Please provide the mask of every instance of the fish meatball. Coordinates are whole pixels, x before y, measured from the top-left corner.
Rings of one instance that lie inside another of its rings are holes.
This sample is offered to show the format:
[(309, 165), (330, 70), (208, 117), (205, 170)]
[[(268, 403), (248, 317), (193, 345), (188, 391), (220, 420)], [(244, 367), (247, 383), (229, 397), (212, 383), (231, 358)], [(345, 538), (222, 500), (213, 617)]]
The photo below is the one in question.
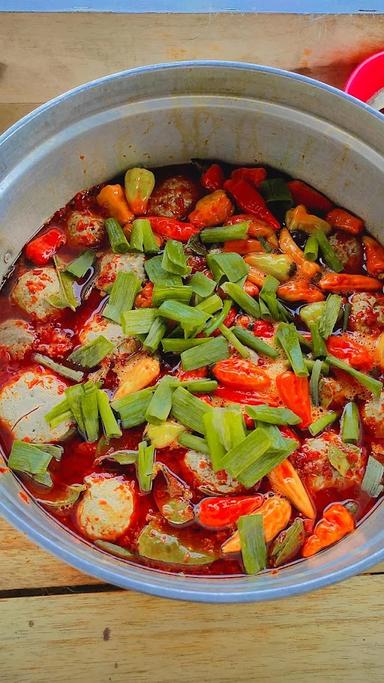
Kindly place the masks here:
[(189, 475), (188, 478), (194, 479), (200, 491), (210, 493), (228, 494), (237, 492), (243, 489), (242, 485), (224, 471), (216, 472), (213, 471), (208, 455), (192, 450), (188, 450), (184, 457), (184, 467)]
[(186, 217), (200, 196), (200, 192), (198, 186), (190, 179), (181, 175), (177, 175), (168, 178), (161, 182), (154, 190), (149, 200), (148, 211), (148, 215), (171, 217), (177, 219), (181, 219)]
[(23, 359), (26, 353), (32, 349), (32, 346), (35, 340), (35, 335), (33, 330), (27, 322), (20, 319), (9, 319), (0, 324), (0, 347), (6, 347), (6, 348), (12, 360), (19, 360)]
[(112, 542), (117, 540), (129, 527), (134, 507), (134, 487), (132, 482), (124, 480), (122, 476), (111, 476), (107, 474), (91, 474), (85, 478), (84, 482), (87, 488), (77, 507), (76, 514), (76, 521), (80, 530), (88, 539), (95, 540), (99, 539)]
[(350, 297), (351, 310), (348, 323), (349, 329), (353, 331), (370, 334), (377, 333), (384, 329), (384, 297), (375, 295), (367, 292), (359, 292)]
[(87, 211), (82, 212), (74, 211), (69, 216), (67, 224), (68, 242), (71, 246), (82, 247), (97, 247), (101, 245), (105, 235), (104, 219)]
[(134, 272), (142, 282), (145, 276), (144, 269), (144, 255), (140, 254), (134, 254), (130, 253), (124, 254), (115, 254), (112, 252), (106, 252), (101, 258), (98, 265), (98, 269), (99, 273), (96, 282), (96, 287), (103, 291), (109, 291), (115, 280), (118, 272)]
[(30, 270), (20, 276), (11, 293), (11, 299), (16, 304), (24, 311), (29, 314), (32, 319), (42, 321), (59, 316), (61, 312), (50, 303), (50, 298), (60, 296), (60, 283), (55, 269), (51, 267), (43, 267)]
[(384, 438), (384, 393), (382, 393), (379, 399), (372, 398), (363, 405), (361, 414), (364, 427), (378, 438)]
[(27, 439), (33, 442), (41, 443), (61, 441), (67, 436), (72, 425), (71, 420), (66, 420), (52, 429), (47, 422), (45, 416), (53, 406), (63, 400), (66, 384), (50, 372), (43, 372), (41, 368), (33, 368), (22, 373), (2, 387), (0, 391), (0, 418), (12, 433), (15, 439)]

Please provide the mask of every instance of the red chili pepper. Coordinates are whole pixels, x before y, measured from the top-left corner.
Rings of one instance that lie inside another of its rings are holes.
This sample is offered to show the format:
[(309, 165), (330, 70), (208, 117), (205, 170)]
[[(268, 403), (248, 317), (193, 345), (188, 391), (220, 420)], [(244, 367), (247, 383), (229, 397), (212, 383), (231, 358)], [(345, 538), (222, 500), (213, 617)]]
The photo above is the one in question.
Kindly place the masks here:
[(302, 551), (303, 557), (308, 557), (313, 555), (322, 549), (331, 545), (338, 541), (355, 528), (355, 524), (354, 519), (350, 512), (340, 503), (334, 503), (323, 512), (323, 517), (316, 525), (313, 534), (305, 541)]
[[(225, 326), (230, 328), (233, 325), (237, 315), (237, 312), (235, 308), (231, 308), (223, 322)], [(221, 334), (219, 330), (215, 329), (211, 336), (218, 336)]]
[(304, 429), (312, 422), (310, 394), (308, 378), (304, 377), (298, 377), (291, 371), (287, 371), (276, 377), (276, 385), (281, 398), (285, 405), (303, 419), (299, 426)]
[(257, 336), (268, 338), (273, 337), (275, 332), (274, 326), (271, 322), (267, 321), (259, 320), (255, 320), (253, 327), (253, 333)]
[(173, 239), (186, 242), (194, 235), (199, 233), (201, 228), (195, 226), (189, 223), (185, 223), (175, 219), (166, 217), (148, 216), (152, 228), (156, 233), (169, 239)]
[(36, 265), (42, 266), (49, 262), (50, 259), (55, 255), (59, 248), (66, 243), (66, 237), (64, 232), (57, 228), (53, 228), (30, 242), (25, 249), (26, 258)]
[(224, 252), (237, 253), (243, 255), (256, 252), (265, 252), (261, 244), (258, 240), (252, 239), (245, 239), (243, 240), (230, 240), (224, 243)]
[(200, 368), (190, 371), (179, 371), (178, 374), (178, 378), (182, 381), (184, 381), (198, 379), (207, 377), (208, 373), (207, 368), (205, 365), (204, 367)]
[(214, 375), (221, 383), (230, 387), (236, 390), (253, 391), (263, 390), (269, 386), (271, 381), (267, 373), (255, 363), (243, 358), (232, 357), (225, 360), (220, 361), (214, 365), (212, 371)]
[(281, 227), (278, 221), (270, 211), (264, 199), (258, 191), (246, 180), (241, 178), (237, 179), (229, 179), (224, 183), (224, 187), (232, 196), (240, 209), (255, 216), (277, 230)]
[(202, 525), (211, 529), (221, 529), (235, 524), (240, 517), (251, 513), (261, 506), (265, 500), (262, 494), (257, 494), (253, 496), (235, 497), (211, 497), (201, 500), (195, 509), (196, 521)]
[(349, 363), (353, 368), (360, 369), (370, 370), (373, 365), (373, 359), (371, 353), (367, 347), (357, 342), (346, 334), (345, 335), (335, 336), (330, 336), (326, 343), (327, 348), (330, 354)]
[(192, 224), (201, 228), (214, 226), (225, 225), (230, 217), (233, 213), (234, 209), (233, 205), (226, 193), (220, 189), (201, 198), (196, 204), (195, 208), (189, 215), (189, 220)]
[(363, 236), (363, 242), (365, 247), (366, 263), (367, 272), (372, 276), (380, 278), (384, 278), (384, 247), (371, 237), (369, 236)]
[(308, 209), (313, 211), (326, 212), (330, 211), (333, 207), (332, 202), (322, 194), (304, 182), (299, 180), (292, 180), (287, 183), (293, 199), (296, 205), (303, 204)]
[(206, 189), (212, 192), (219, 189), (223, 188), (224, 178), (224, 173), (222, 168), (217, 164), (211, 164), (208, 168), (202, 175), (200, 181), (202, 186)]
[(256, 405), (267, 404), (273, 407), (278, 407), (278, 402), (273, 399), (268, 395), (254, 391), (243, 391), (230, 388), (226, 386), (218, 386), (214, 393), (214, 396), (230, 402), (242, 404)]
[(260, 167), (250, 168), (242, 167), (234, 170), (231, 174), (231, 179), (235, 180), (242, 179), (246, 180), (253, 185), (257, 187), (267, 178), (267, 172), (264, 168)]
[(243, 290), (250, 296), (252, 297), (256, 297), (259, 293), (259, 287), (249, 279), (246, 279), (246, 280), (243, 286)]
[(326, 217), (326, 221), (334, 228), (339, 229), (351, 234), (356, 235), (362, 232), (364, 228), (364, 223), (362, 219), (340, 208), (335, 208), (327, 213)]

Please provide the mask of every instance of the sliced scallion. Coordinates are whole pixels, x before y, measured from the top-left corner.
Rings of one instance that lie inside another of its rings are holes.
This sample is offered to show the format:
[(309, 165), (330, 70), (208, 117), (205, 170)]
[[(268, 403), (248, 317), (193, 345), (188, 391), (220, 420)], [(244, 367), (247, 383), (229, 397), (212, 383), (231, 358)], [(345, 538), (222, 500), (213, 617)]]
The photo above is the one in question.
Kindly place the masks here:
[(262, 458), (271, 446), (271, 441), (268, 434), (264, 428), (258, 427), (249, 434), (241, 443), (236, 445), (225, 454), (220, 467), (224, 469), (232, 476), (238, 478), (239, 474), (255, 463), (258, 459)]
[(225, 447), (223, 443), (223, 431), (225, 428), (224, 418), (225, 420), (225, 409), (221, 408), (212, 408), (203, 415), (203, 419), (205, 434), (205, 440), (208, 446), (211, 463), (213, 471), (216, 472), (222, 469), (222, 463), (227, 449)]
[(247, 346), (258, 353), (261, 353), (271, 358), (278, 358), (279, 352), (274, 347), (268, 344), (258, 337), (257, 337), (251, 332), (240, 326), (237, 326), (231, 329), (233, 332), (240, 341)]
[(295, 374), (300, 377), (308, 376), (308, 371), (305, 365), (296, 329), (293, 324), (284, 323), (280, 323), (276, 333), (276, 338), (278, 342), (283, 349), (290, 363)]
[(127, 429), (142, 424), (145, 420), (145, 414), (151, 400), (155, 387), (150, 387), (112, 401), (111, 406), (120, 416), (123, 428)]
[(185, 448), (190, 449), (209, 455), (209, 448), (207, 442), (202, 438), (192, 434), (190, 432), (184, 431), (177, 438), (178, 444)]
[(78, 428), (78, 429), (83, 436), (85, 436), (85, 427), (83, 418), (81, 402), (84, 393), (83, 384), (78, 384), (73, 386), (66, 388), (65, 393), (68, 404)]
[(81, 371), (74, 370), (65, 366), (54, 361), (50, 358), (46, 356), (39, 353), (34, 353), (32, 358), (35, 362), (48, 368), (60, 375), (76, 382), (81, 382), (85, 374)]
[(297, 555), (304, 542), (306, 536), (303, 519), (298, 517), (294, 521), (288, 528), (280, 533), (273, 543), (270, 554), (271, 561), (274, 567), (278, 567), (288, 562)]
[(151, 424), (158, 424), (167, 420), (172, 407), (173, 385), (172, 387), (173, 378), (169, 376), (165, 376), (160, 380), (155, 389), (145, 414), (145, 419)]
[(139, 252), (152, 253), (158, 253), (159, 249), (159, 246), (152, 230), (150, 222), (148, 219), (137, 219), (133, 221), (130, 238), (131, 248)]
[(231, 307), (231, 301), (226, 299), (223, 303), (223, 308), (218, 314), (211, 318), (207, 324), (204, 328), (204, 334), (208, 337), (224, 322), (226, 318)]
[(187, 276), (191, 272), (191, 268), (188, 266), (182, 243), (176, 240), (167, 240), (164, 251), (162, 261), (162, 268), (167, 271), (183, 277)]
[(247, 406), (246, 411), (249, 416), (256, 421), (277, 425), (295, 425), (301, 423), (301, 418), (288, 408), (276, 408), (265, 405), (258, 405), (256, 406)]
[(94, 442), (99, 438), (99, 414), (97, 394), (98, 390), (95, 384), (91, 382), (87, 382), (83, 387), (83, 394), (81, 397), (81, 408), (84, 424), (85, 433), (87, 441)]
[(206, 322), (210, 314), (200, 310), (195, 307), (188, 306), (180, 302), (169, 300), (162, 303), (158, 310), (158, 314), (163, 317), (180, 323), (186, 335), (196, 328), (203, 326)]
[(73, 289), (73, 277), (62, 269), (62, 265), (57, 256), (53, 256), (53, 259), (60, 287), (60, 294), (48, 297), (48, 301), (55, 307), (60, 308), (69, 308), (74, 312), (79, 305)]
[(316, 322), (312, 322), (308, 324), (311, 334), (312, 350), (312, 354), (314, 358), (323, 357), (327, 355), (327, 349), (322, 336), (321, 336), (319, 328), (319, 324)]
[(155, 319), (156, 319), (159, 309), (153, 308), (144, 308), (140, 309), (137, 309), (126, 311), (122, 314), (121, 322), (124, 334), (127, 336), (133, 336), (141, 334), (148, 334)]
[(197, 271), (191, 277), (188, 283), (194, 293), (203, 298), (206, 298), (212, 294), (216, 287), (216, 283), (213, 279), (209, 278), (201, 272)]
[(197, 304), (195, 308), (200, 311), (207, 313), (211, 315), (222, 309), (223, 305), (222, 299), (216, 294), (212, 294), (212, 295), (208, 297), (202, 301), (198, 304)]
[(118, 424), (110, 405), (109, 399), (105, 391), (98, 389), (97, 392), (97, 401), (98, 409), (103, 427), (104, 433), (108, 439), (120, 437), (123, 434)]
[(228, 328), (222, 323), (219, 327), (221, 334), (225, 337), (228, 342), (242, 357), (246, 358), (250, 358), (250, 353), (247, 347), (242, 344), (242, 343), (233, 332), (233, 331)]
[(114, 347), (111, 341), (100, 335), (97, 338), (73, 351), (68, 358), (68, 361), (76, 365), (86, 368), (92, 368), (99, 364), (105, 357), (111, 353)]
[(243, 290), (241, 286), (235, 283), (229, 282), (223, 284), (222, 288), (224, 292), (229, 295), (234, 302), (246, 313), (251, 316), (255, 318), (260, 318), (260, 308), (258, 302)]
[(170, 287), (166, 287), (161, 285), (155, 285), (152, 294), (152, 303), (154, 307), (159, 307), (164, 301), (169, 300), (174, 300), (179, 301), (185, 304), (189, 304), (192, 296), (193, 291), (191, 287), (187, 286)]
[(203, 419), (204, 414), (211, 409), (209, 405), (186, 390), (182, 387), (178, 387), (173, 393), (172, 402), (172, 414), (175, 419), (188, 428), (201, 434), (205, 434)]
[(109, 218), (105, 220), (105, 225), (106, 229), (112, 252), (114, 253), (121, 254), (128, 252), (130, 248), (130, 246), (121, 226), (118, 221), (114, 218)]
[(312, 402), (314, 406), (319, 406), (320, 402), (319, 397), (319, 382), (323, 364), (321, 360), (318, 359), (314, 361), (313, 367), (311, 372), (310, 385), (310, 390)]
[(122, 314), (127, 311), (132, 309), (136, 296), (139, 291), (141, 283), (140, 280), (134, 272), (125, 272), (119, 271), (112, 286), (107, 304), (103, 310), (103, 316), (108, 318), (117, 323), (120, 323)]
[(349, 318), (351, 311), (352, 307), (350, 303), (348, 302), (344, 304), (342, 330), (344, 333), (347, 329), (348, 327)]
[[(262, 318), (268, 318), (270, 317), (274, 320), (287, 320), (287, 316), (284, 309), (281, 308), (277, 299), (276, 293), (280, 283), (278, 279), (271, 275), (267, 275), (264, 280), (262, 288), (259, 294), (259, 300)], [(262, 310), (262, 304), (264, 305)]]
[(379, 397), (382, 390), (383, 386), (382, 382), (367, 375), (355, 369), (348, 364), (341, 360), (331, 355), (326, 357), (326, 362), (330, 365), (339, 369), (343, 370), (349, 374), (356, 379), (359, 383), (370, 391), (377, 398)]
[(201, 241), (206, 244), (219, 242), (223, 242), (231, 240), (241, 240), (246, 238), (248, 231), (248, 222), (242, 222), (233, 225), (229, 225), (221, 227), (208, 228), (201, 231), (200, 236)]
[(330, 444), (327, 451), (327, 455), (328, 459), (332, 466), (341, 476), (345, 477), (347, 473), (350, 468), (350, 464), (347, 455), (344, 451), (333, 444)]
[(160, 318), (155, 318), (152, 324), (146, 337), (143, 342), (143, 348), (153, 353), (157, 350), (163, 338), (167, 331), (167, 326), (165, 322)]
[(321, 335), (323, 339), (327, 339), (331, 335), (337, 320), (339, 316), (342, 304), (342, 297), (338, 295), (334, 294), (330, 294), (327, 298), (325, 307), (321, 316), (319, 323), (319, 330)]
[(384, 491), (383, 479), (384, 475), (384, 468), (382, 464), (371, 455), (370, 455), (368, 459), (366, 470), (361, 485), (361, 489), (371, 497), (376, 498)]
[(230, 354), (227, 341), (222, 337), (218, 337), (211, 339), (203, 345), (196, 346), (181, 353), (182, 366), (184, 370), (188, 371), (209, 365), (211, 365), (221, 360), (228, 358)]
[(306, 259), (312, 262), (314, 262), (318, 259), (319, 244), (315, 236), (310, 235), (307, 240), (304, 250), (304, 255)]
[(198, 337), (200, 338), (188, 339), (179, 339), (167, 338), (162, 340), (161, 344), (165, 353), (171, 353), (180, 354), (185, 351), (189, 349), (206, 343), (210, 341), (209, 337)]
[(317, 239), (324, 260), (330, 268), (336, 272), (342, 272), (344, 269), (344, 267), (330, 243), (325, 234), (322, 230), (317, 229), (312, 233), (313, 237)]
[(315, 436), (322, 432), (338, 418), (338, 413), (333, 411), (323, 415), (312, 423), (308, 428), (308, 429), (312, 436)]
[(207, 261), (208, 266), (217, 282), (221, 282), (224, 277), (231, 282), (237, 282), (247, 275), (249, 270), (249, 267), (240, 255), (235, 253), (220, 253), (218, 254), (208, 254)]
[(12, 448), (8, 460), (8, 467), (12, 470), (26, 473), (32, 476), (45, 474), (53, 456), (51, 454), (44, 450), (44, 445), (32, 444), (24, 441), (16, 440), (12, 443)]
[(138, 450), (137, 469), (137, 477), (141, 493), (148, 493), (151, 491), (154, 474), (154, 460), (155, 450), (153, 445), (148, 445), (146, 441), (139, 442)]
[(162, 266), (162, 260), (163, 256), (159, 255), (145, 261), (144, 266), (145, 270), (150, 281), (154, 284), (165, 286), (182, 286), (182, 278), (178, 275), (176, 275), (165, 270)]
[(263, 516), (260, 514), (254, 514), (250, 515), (244, 515), (239, 518), (237, 522), (238, 531), (239, 531), (241, 551), (244, 568), (247, 574), (254, 575), (266, 568), (267, 564), (267, 551), (264, 532)]
[(353, 402), (348, 402), (345, 406), (342, 414), (340, 423), (341, 427), (341, 438), (344, 443), (357, 444), (360, 440), (361, 432), (360, 417), (357, 405)]
[(84, 277), (87, 272), (93, 264), (96, 257), (95, 253), (91, 250), (87, 250), (84, 252), (66, 266), (65, 271), (76, 278), (80, 278)]
[(192, 393), (209, 393), (216, 390), (218, 386), (218, 382), (216, 380), (204, 379), (198, 379), (194, 380), (193, 379), (180, 382), (180, 386), (184, 386), (186, 389)]
[(256, 458), (252, 464), (247, 467), (238, 475), (238, 479), (247, 489), (253, 486), (271, 471), (275, 467), (288, 457), (298, 446), (298, 442), (296, 439), (284, 438), (278, 428), (274, 425), (264, 423), (261, 428), (268, 437), (270, 441), (270, 445), (267, 451), (263, 455)]

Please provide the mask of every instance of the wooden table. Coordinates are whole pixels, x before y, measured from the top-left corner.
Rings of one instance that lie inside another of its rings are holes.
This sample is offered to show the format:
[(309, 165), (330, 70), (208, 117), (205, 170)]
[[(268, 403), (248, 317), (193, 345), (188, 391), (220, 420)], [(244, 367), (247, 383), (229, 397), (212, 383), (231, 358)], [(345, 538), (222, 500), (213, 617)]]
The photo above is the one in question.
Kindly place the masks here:
[[(107, 681), (170, 683), (239, 682), (245, 681), (297, 683), (308, 682), (360, 683), (382, 681), (384, 633), (384, 564), (340, 584), (315, 593), (268, 604), (217, 606), (168, 601), (114, 588), (83, 575), (44, 552), (0, 520), (0, 680), (4, 683), (97, 683)], [(2, 129), (47, 99), (82, 82), (127, 67), (160, 61), (203, 58), (252, 61), (296, 70), (341, 86), (355, 62), (384, 45), (384, 16), (327, 17), (293, 16), (199, 16), (27, 15), (4, 14), (0, 16), (0, 42), (3, 46), (0, 68), (0, 125)]]

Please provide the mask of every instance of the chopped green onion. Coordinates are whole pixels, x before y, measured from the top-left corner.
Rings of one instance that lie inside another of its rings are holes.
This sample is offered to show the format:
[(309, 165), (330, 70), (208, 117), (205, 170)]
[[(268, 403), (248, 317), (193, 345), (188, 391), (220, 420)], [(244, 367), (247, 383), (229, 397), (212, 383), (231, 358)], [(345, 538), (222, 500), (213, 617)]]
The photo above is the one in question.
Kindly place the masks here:
[(217, 254), (208, 254), (207, 261), (208, 266), (217, 282), (221, 282), (224, 277), (231, 282), (237, 282), (248, 274), (249, 268), (248, 266), (240, 255), (235, 253), (219, 253)]
[(353, 368), (348, 364), (341, 360), (331, 355), (326, 357), (326, 362), (332, 366), (345, 371), (353, 377), (363, 386), (369, 390), (377, 398), (379, 397), (383, 387), (383, 383)]
[(112, 286), (107, 304), (102, 312), (103, 316), (108, 318), (117, 323), (120, 323), (123, 312), (131, 310), (134, 304), (135, 298), (140, 289), (140, 280), (134, 272), (125, 272), (119, 271)]
[(123, 434), (117, 422), (113, 412), (110, 405), (109, 399), (105, 391), (98, 389), (97, 392), (97, 399), (98, 409), (103, 427), (104, 433), (108, 439), (120, 437)]
[(315, 436), (326, 429), (330, 425), (338, 418), (338, 413), (332, 411), (323, 415), (311, 424), (308, 429), (312, 436)]
[(260, 514), (242, 515), (237, 522), (240, 540), (242, 559), (246, 573), (250, 575), (254, 575), (266, 568), (267, 564), (267, 551), (264, 532), (263, 516)]
[(164, 251), (162, 261), (162, 268), (167, 271), (183, 277), (187, 276), (191, 272), (191, 268), (187, 264), (186, 256), (184, 252), (183, 245), (178, 240), (167, 240)]
[(184, 351), (194, 347), (199, 346), (206, 343), (210, 341), (209, 337), (199, 337), (201, 338), (187, 339), (179, 339), (167, 338), (162, 340), (162, 345), (164, 353), (171, 353), (180, 354)]
[(142, 424), (145, 420), (145, 414), (151, 400), (155, 387), (150, 387), (112, 401), (111, 407), (119, 413), (123, 428), (127, 429)]
[(202, 438), (194, 435), (189, 432), (185, 431), (178, 436), (177, 441), (179, 445), (185, 448), (195, 450), (195, 451), (209, 455), (209, 450), (207, 442)]
[(279, 354), (277, 350), (272, 346), (268, 344), (261, 339), (257, 337), (251, 332), (240, 326), (237, 326), (231, 329), (238, 339), (244, 344), (258, 353), (261, 353), (269, 357), (273, 358), (277, 358)]
[(44, 444), (36, 445), (24, 441), (16, 440), (12, 443), (12, 448), (8, 460), (8, 467), (12, 470), (23, 472), (32, 476), (45, 474), (52, 459), (52, 454), (44, 450)]
[(225, 293), (228, 294), (243, 311), (249, 315), (255, 318), (260, 318), (260, 308), (258, 302), (243, 290), (241, 286), (235, 283), (229, 282), (223, 284), (222, 288)]
[(371, 497), (377, 498), (384, 490), (383, 479), (384, 473), (384, 469), (383, 465), (370, 455), (368, 459), (366, 470), (361, 485), (361, 489)]
[(158, 314), (163, 317), (180, 323), (186, 335), (196, 328), (203, 326), (206, 322), (210, 314), (197, 309), (197, 307), (191, 307), (177, 301), (168, 300), (162, 303), (158, 310)]
[[(332, 466), (341, 476), (345, 477), (347, 473), (350, 468), (350, 464), (346, 453), (342, 450), (333, 444), (330, 445), (327, 451), (327, 455), (328, 459)], [(356, 447), (352, 446), (351, 449)], [(357, 451), (360, 449), (356, 449)]]
[(313, 405), (319, 406), (320, 402), (319, 397), (319, 382), (323, 364), (322, 361), (317, 359), (314, 362), (311, 374), (310, 383), (310, 391)]
[(55, 498), (52, 500), (45, 498), (37, 498), (37, 501), (41, 503), (45, 506), (52, 509), (63, 512), (67, 510), (74, 505), (77, 501), (82, 492), (86, 490), (86, 486), (82, 484), (74, 484), (66, 486), (64, 495), (60, 498)]
[(73, 351), (68, 358), (68, 361), (76, 365), (86, 368), (92, 368), (99, 364), (105, 357), (111, 353), (114, 347), (111, 341), (100, 335), (97, 338)]
[(315, 302), (305, 305), (300, 308), (299, 315), (300, 317), (309, 329), (312, 323), (319, 323), (325, 309), (326, 303), (324, 300), (319, 302)]
[(327, 355), (327, 349), (323, 339), (320, 334), (319, 325), (317, 322), (309, 323), (309, 329), (311, 333), (312, 349), (312, 354), (314, 358), (323, 357)]
[(73, 289), (73, 280), (72, 276), (62, 270), (62, 265), (57, 256), (53, 256), (53, 259), (57, 275), (59, 281), (60, 291), (60, 295), (53, 295), (48, 297), (48, 301), (55, 307), (60, 308), (69, 308), (74, 312), (79, 305)]
[(154, 447), (160, 449), (165, 448), (176, 442), (180, 434), (186, 430), (184, 426), (170, 420), (168, 420), (158, 425), (152, 424), (147, 424), (145, 431), (145, 438), (148, 437)]
[(327, 298), (325, 307), (319, 322), (319, 330), (322, 337), (326, 339), (331, 335), (337, 320), (339, 316), (342, 303), (342, 297), (338, 295), (334, 294), (330, 294)]
[(204, 379), (198, 379), (194, 380), (190, 380), (180, 381), (180, 386), (182, 386), (192, 393), (209, 393), (216, 390), (218, 386), (218, 382), (216, 380)]
[(133, 221), (130, 238), (131, 245), (131, 249), (141, 252), (150, 253), (159, 253), (159, 246), (152, 230), (150, 222), (148, 219), (137, 219)]
[(194, 273), (191, 277), (189, 281), (189, 285), (194, 293), (203, 298), (206, 298), (212, 294), (216, 287), (216, 282), (208, 277), (199, 271)]
[(90, 250), (87, 250), (78, 257), (71, 262), (66, 266), (65, 271), (76, 278), (80, 278), (84, 277), (87, 272), (93, 264), (96, 256), (94, 251)]
[(248, 231), (248, 222), (242, 222), (233, 225), (229, 225), (221, 227), (208, 228), (201, 231), (200, 236), (201, 241), (206, 244), (209, 243), (223, 242), (231, 240), (241, 240), (246, 238)]
[(235, 335), (232, 330), (228, 329), (224, 324), (219, 325), (219, 329), (222, 334), (227, 340), (230, 345), (243, 357), (246, 358), (250, 358), (250, 353), (248, 349), (241, 342)]
[(271, 445), (270, 437), (264, 428), (258, 427), (249, 434), (241, 443), (236, 445), (226, 453), (221, 463), (221, 469), (225, 469), (231, 476), (238, 478), (241, 472), (245, 470), (265, 455)]
[(99, 436), (99, 416), (97, 390), (98, 390), (95, 384), (91, 382), (87, 382), (83, 387), (83, 394), (80, 401), (86, 437), (88, 442), (93, 442), (97, 440)]
[(167, 331), (167, 325), (163, 320), (159, 318), (155, 318), (152, 324), (146, 337), (143, 342), (143, 348), (153, 353), (157, 350), (163, 338)]
[(173, 394), (172, 403), (172, 414), (175, 419), (188, 428), (201, 434), (205, 433), (204, 429), (203, 418), (204, 414), (211, 409), (209, 405), (200, 399), (192, 395), (192, 394), (182, 387), (178, 387)]
[(316, 229), (312, 234), (317, 240), (323, 257), (325, 261), (330, 268), (336, 272), (341, 272), (344, 270), (344, 266), (336, 254), (325, 234), (322, 230)]
[(64, 421), (72, 419), (72, 413), (67, 399), (65, 399), (59, 403), (55, 406), (45, 415), (45, 419), (49, 425), (53, 428)]
[(224, 440), (224, 444), (227, 448), (229, 450), (245, 439), (246, 435), (244, 424), (244, 419), (241, 411), (236, 409), (231, 409), (233, 410), (227, 408), (226, 411), (225, 419), (227, 427), (227, 432), (229, 432), (229, 442), (227, 445)]
[(344, 304), (342, 331), (344, 332), (347, 330), (348, 326), (349, 318), (352, 308), (351, 304), (348, 302)]
[(148, 334), (154, 321), (158, 314), (159, 309), (153, 308), (142, 308), (133, 310), (125, 311), (122, 316), (122, 325), (123, 331), (126, 336), (130, 336), (142, 334)]
[[(328, 375), (329, 373), (329, 365), (324, 361), (320, 361), (321, 365), (321, 371), (323, 375)], [(312, 359), (304, 358), (304, 361), (307, 368), (312, 372), (314, 365), (316, 361)]]
[(160, 255), (145, 261), (144, 266), (145, 270), (150, 281), (154, 284), (165, 286), (182, 286), (182, 278), (178, 275), (176, 275), (165, 270), (162, 266), (162, 258), (164, 258)]
[(32, 358), (35, 362), (48, 368), (60, 375), (76, 382), (81, 382), (85, 374), (81, 371), (74, 370), (58, 363), (54, 361), (50, 358), (46, 356), (39, 353), (34, 353)]
[(145, 419), (152, 424), (158, 424), (167, 420), (172, 407), (172, 397), (173, 393), (172, 386), (173, 378), (169, 376), (165, 376), (160, 380), (155, 389), (145, 414)]
[(211, 315), (215, 313), (223, 307), (223, 302), (221, 298), (216, 294), (212, 294), (212, 295), (202, 301), (198, 304), (197, 304), (195, 308), (200, 311), (202, 311)]
[(211, 339), (205, 344), (191, 348), (181, 353), (182, 368), (187, 371), (214, 364), (220, 360), (228, 358), (230, 354), (227, 341), (222, 337), (218, 337)]
[(254, 420), (276, 425), (295, 425), (301, 423), (301, 418), (288, 408), (276, 408), (266, 405), (248, 406), (247, 404), (246, 409), (247, 414)]
[(81, 404), (81, 400), (83, 396), (84, 392), (83, 385), (79, 384), (69, 387), (67, 387), (65, 391), (66, 399), (74, 419), (81, 434), (85, 437), (85, 428)]
[(126, 548), (120, 546), (110, 542), (98, 539), (94, 540), (94, 545), (106, 552), (119, 558), (128, 559), (134, 557), (134, 554)]
[(278, 567), (285, 564), (295, 557), (303, 544), (306, 536), (303, 519), (298, 517), (294, 521), (286, 530), (282, 531), (274, 541), (271, 548), (270, 554), (270, 558), (274, 567)]
[(344, 443), (356, 444), (360, 441), (361, 432), (360, 417), (358, 408), (356, 404), (352, 402), (348, 402), (345, 406), (341, 418), (341, 438)]
[(260, 191), (267, 203), (282, 202), (290, 205), (286, 208), (292, 207), (293, 203), (292, 195), (286, 182), (283, 178), (276, 177), (261, 182), (259, 187)]
[(139, 442), (137, 465), (137, 477), (141, 493), (149, 493), (152, 488), (152, 483), (154, 475), (154, 460), (155, 450), (153, 445), (148, 445), (146, 441)]
[(212, 469), (216, 472), (222, 469), (222, 463), (227, 449), (225, 447), (223, 443), (223, 433), (226, 427), (225, 422), (225, 409), (221, 408), (212, 408), (203, 415), (203, 422), (204, 426), (205, 440), (208, 446)]
[(208, 322), (203, 331), (208, 338), (225, 320), (231, 307), (231, 301), (226, 299), (223, 303), (223, 307), (221, 311)]
[[(263, 424), (262, 427), (258, 427), (255, 431), (262, 430), (264, 440), (267, 435), (270, 444), (267, 450), (262, 453), (258, 453), (252, 462), (241, 471), (237, 477), (238, 481), (243, 484), (247, 489), (253, 486), (265, 476), (276, 466), (288, 457), (298, 446), (296, 439), (284, 438), (279, 430), (276, 426), (268, 424)], [(251, 433), (239, 446), (244, 449), (243, 445), (248, 438), (255, 433)]]
[(63, 446), (50, 444), (44, 443), (46, 444), (38, 444), (38, 447), (41, 447), (44, 451), (45, 452), (49, 453), (55, 460), (59, 462), (64, 452), (64, 450)]
[(291, 365), (294, 372), (297, 376), (303, 377), (308, 375), (308, 371), (305, 365), (296, 329), (293, 324), (284, 323), (280, 323), (276, 333), (276, 338), (278, 342), (283, 349)]
[(264, 280), (262, 288), (259, 294), (259, 300), (261, 316), (263, 318), (271, 318), (274, 320), (286, 320), (287, 318), (285, 311), (279, 305), (276, 294), (277, 289), (280, 285), (279, 280), (271, 275), (268, 275)]
[(122, 254), (128, 252), (130, 248), (130, 246), (121, 226), (118, 221), (114, 218), (109, 218), (105, 220), (105, 225), (107, 233), (111, 248), (113, 253)]
[(315, 262), (318, 258), (319, 244), (315, 236), (314, 235), (310, 235), (307, 240), (304, 250), (304, 257), (311, 262)]
[(169, 300), (174, 300), (179, 301), (188, 305), (192, 296), (193, 291), (191, 287), (187, 286), (170, 287), (166, 287), (161, 285), (155, 285), (152, 294), (152, 302), (154, 307), (159, 307), (164, 301)]

